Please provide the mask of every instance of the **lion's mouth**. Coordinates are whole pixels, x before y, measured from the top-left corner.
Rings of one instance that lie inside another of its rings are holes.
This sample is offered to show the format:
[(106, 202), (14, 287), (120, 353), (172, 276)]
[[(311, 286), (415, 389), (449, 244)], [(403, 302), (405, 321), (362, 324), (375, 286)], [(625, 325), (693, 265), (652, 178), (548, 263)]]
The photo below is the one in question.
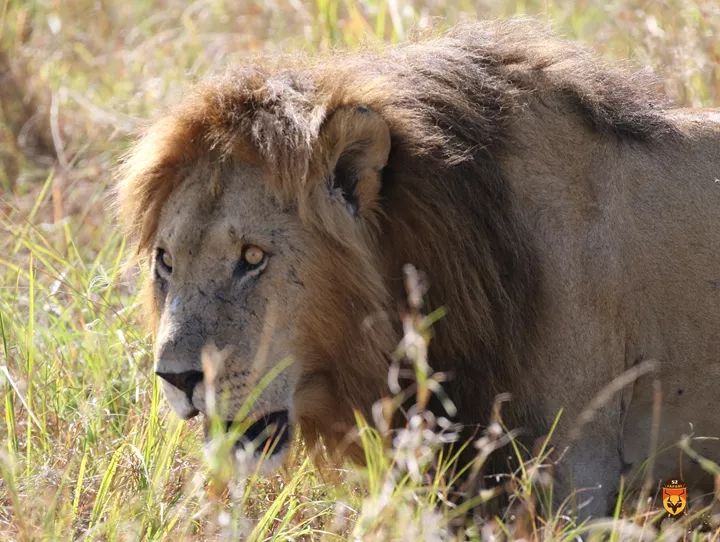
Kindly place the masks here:
[[(271, 457), (277, 455), (288, 447), (291, 435), (288, 410), (282, 410), (263, 415), (248, 427), (239, 437), (234, 446), (235, 450), (251, 450), (254, 455), (258, 456), (263, 455)], [(230, 433), (236, 426), (237, 422), (227, 420), (225, 430)]]

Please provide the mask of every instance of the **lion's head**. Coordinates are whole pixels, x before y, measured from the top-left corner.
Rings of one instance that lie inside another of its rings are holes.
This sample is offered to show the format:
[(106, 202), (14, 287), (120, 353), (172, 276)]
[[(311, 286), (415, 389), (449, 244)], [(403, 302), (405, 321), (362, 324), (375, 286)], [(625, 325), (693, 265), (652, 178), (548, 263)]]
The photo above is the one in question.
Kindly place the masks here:
[[(368, 370), (368, 365), (344, 367), (342, 374), (325, 364), (329, 356), (343, 358), (345, 332), (365, 336), (352, 340), (359, 345), (377, 342), (383, 335), (367, 318), (384, 310), (387, 296), (368, 244), (374, 236), (381, 172), (387, 162), (390, 145), (389, 128), (378, 114), (363, 106), (338, 107), (319, 125), (301, 192), (284, 193), (279, 176), (241, 142), (220, 160), (195, 157), (190, 161), (178, 161), (175, 155), (145, 156), (142, 146), (132, 157), (119, 192), (124, 214), (130, 221), (149, 266), (148, 299), (156, 319), (155, 372), (162, 378), (165, 395), (175, 412), (185, 419), (214, 408), (229, 424), (251, 401), (250, 418), (253, 422), (241, 442), (274, 438), (273, 453), (283, 451), (293, 426), (303, 423), (310, 434), (319, 430), (342, 437), (354, 415), (346, 398), (355, 398), (353, 406), (359, 405), (364, 394), (379, 397), (383, 383), (381, 372)], [(151, 129), (144, 144), (167, 151), (194, 139), (176, 120), (188, 111), (178, 113), (170, 130), (162, 123)], [(265, 377), (266, 381), (259, 396), (256, 390)], [(189, 122), (185, 127), (197, 130), (199, 125)], [(376, 343), (364, 347), (377, 351)]]

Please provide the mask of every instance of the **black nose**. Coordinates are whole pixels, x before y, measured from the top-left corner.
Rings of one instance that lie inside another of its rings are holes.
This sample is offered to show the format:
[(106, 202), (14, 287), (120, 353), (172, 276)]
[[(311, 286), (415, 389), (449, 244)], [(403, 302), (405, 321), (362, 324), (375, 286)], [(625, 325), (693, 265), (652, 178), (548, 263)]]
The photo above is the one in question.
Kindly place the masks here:
[(160, 377), (172, 385), (185, 393), (189, 401), (192, 403), (192, 395), (195, 385), (203, 380), (203, 373), (199, 371), (192, 370), (188, 371), (176, 373), (162, 372), (156, 372), (156, 375)]

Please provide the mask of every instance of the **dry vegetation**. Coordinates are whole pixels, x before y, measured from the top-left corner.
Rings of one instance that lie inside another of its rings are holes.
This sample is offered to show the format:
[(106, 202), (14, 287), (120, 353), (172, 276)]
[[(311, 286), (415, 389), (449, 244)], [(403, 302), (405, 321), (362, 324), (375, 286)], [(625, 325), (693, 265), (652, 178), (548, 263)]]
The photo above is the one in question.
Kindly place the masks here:
[[(542, 453), (506, 483), (513, 497), (511, 506), (496, 511), (481, 506), (474, 516), (446, 499), (447, 489), (425, 462), (437, 443), (422, 421), (396, 437), (396, 453), (385, 453), (374, 431), (364, 431), (369, 468), (320, 475), (298, 448), (290, 471), (267, 479), (255, 475), (244, 481), (230, 480), (217, 453), (204, 458), (198, 422), (180, 423), (163, 404), (152, 370), (150, 345), (131, 286), (137, 277), (122, 268), (124, 247), (106, 207), (114, 163), (143, 121), (175, 101), (193, 80), (261, 53), (360, 45), (365, 42), (397, 41), (419, 28), (475, 17), (497, 17), (527, 12), (553, 23), (559, 32), (590, 44), (608, 57), (629, 58), (660, 73), (676, 102), (696, 106), (720, 104), (720, 6), (715, 0), (501, 1), (315, 0), (236, 1), (0, 0), (0, 385), (3, 416), (0, 425), (0, 540), (138, 539), (204, 539), (413, 540), (530, 538), (573, 539), (583, 532), (598, 537), (674, 540), (683, 533), (681, 524), (660, 526), (659, 515), (629, 499), (619, 504), (615, 517), (595, 526), (576, 526), (563, 510), (548, 510), (536, 496), (536, 484), (545, 482)], [(701, 519), (719, 522), (700, 509), (685, 525), (699, 526)], [(720, 532), (707, 529), (694, 538), (720, 539)], [(422, 341), (425, 319), (416, 318), (417, 340)]]

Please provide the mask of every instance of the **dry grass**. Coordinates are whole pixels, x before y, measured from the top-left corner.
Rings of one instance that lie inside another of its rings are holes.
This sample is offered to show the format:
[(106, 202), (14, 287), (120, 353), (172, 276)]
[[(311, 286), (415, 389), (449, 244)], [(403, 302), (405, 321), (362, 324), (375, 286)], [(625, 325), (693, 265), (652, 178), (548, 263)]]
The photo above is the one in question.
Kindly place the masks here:
[[(268, 478), (232, 479), (218, 454), (203, 458), (201, 432), (196, 422), (181, 423), (168, 413), (152, 374), (150, 347), (131, 288), (136, 278), (122, 270), (123, 244), (105, 207), (112, 167), (134, 131), (160, 108), (173, 103), (193, 80), (261, 53), (358, 45), (369, 40), (397, 41), (416, 29), (478, 16), (493, 17), (529, 12), (553, 23), (560, 32), (588, 43), (606, 55), (650, 66), (666, 79), (668, 92), (680, 103), (694, 106), (720, 104), (720, 5), (714, 0), (505, 1), (359, 0), (194, 1), (164, 0), (160, 2), (0, 0), (0, 325), (0, 387), (3, 391), (0, 462), (0, 540), (74, 539), (310, 539), (413, 540), (535, 538), (570, 540), (585, 532), (599, 537), (673, 540), (683, 532), (679, 524), (661, 529), (656, 514), (644, 513), (635, 501), (620, 503), (616, 517), (592, 528), (575, 525), (563, 510), (549, 510), (537, 489), (549, 483), (543, 450), (506, 481), (513, 502), (494, 517), (482, 502), (493, 494), (479, 493), (475, 517), (447, 499), (449, 491), (440, 475), (444, 462), (432, 460), (439, 444), (433, 420), (422, 413), (396, 440), (396, 452), (384, 452), (381, 435), (367, 427), (362, 431), (369, 467), (321, 476), (298, 449), (290, 472)], [(507, 436), (498, 425), (482, 440), (482, 451), (495, 446)], [(412, 326), (421, 342), (427, 321), (418, 314)], [(719, 540), (719, 532), (692, 535)], [(424, 383), (433, 375), (418, 373)]]

